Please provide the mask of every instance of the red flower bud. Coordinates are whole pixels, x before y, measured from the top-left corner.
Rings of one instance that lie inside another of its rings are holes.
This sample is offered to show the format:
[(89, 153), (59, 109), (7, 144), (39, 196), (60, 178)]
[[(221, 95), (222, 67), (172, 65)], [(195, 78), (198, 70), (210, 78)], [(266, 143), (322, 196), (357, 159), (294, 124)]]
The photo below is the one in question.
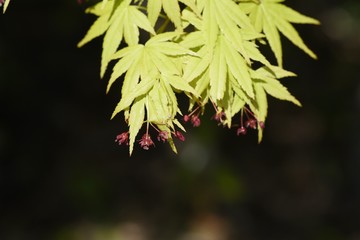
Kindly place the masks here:
[(174, 136), (180, 140), (183, 141), (185, 141), (185, 137), (183, 135), (180, 131), (175, 131)]
[(115, 142), (118, 142), (119, 145), (122, 145), (124, 143), (127, 145), (129, 145), (129, 132), (124, 132), (116, 136)]
[(241, 127), (237, 129), (237, 134), (239, 137), (240, 133), (242, 135), (246, 135), (247, 131), (245, 127)]

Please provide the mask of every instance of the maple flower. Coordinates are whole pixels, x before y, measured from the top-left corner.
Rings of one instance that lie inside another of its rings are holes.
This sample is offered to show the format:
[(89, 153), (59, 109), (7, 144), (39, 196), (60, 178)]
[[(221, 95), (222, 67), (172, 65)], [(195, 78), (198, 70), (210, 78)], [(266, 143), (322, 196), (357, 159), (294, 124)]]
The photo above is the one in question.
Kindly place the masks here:
[(184, 115), (183, 120), (184, 122), (188, 122), (190, 120), (190, 116), (188, 115)]
[(237, 130), (237, 134), (239, 137), (240, 133), (242, 135), (246, 135), (247, 131), (245, 127), (241, 126), (243, 127), (238, 128)]
[(251, 129), (256, 129), (257, 127), (257, 120), (255, 119), (250, 119), (246, 121), (245, 126), (248, 127), (253, 128)]
[(180, 140), (183, 141), (185, 141), (185, 137), (183, 135), (180, 131), (175, 131), (174, 136)]
[(165, 142), (168, 138), (168, 132), (166, 131), (159, 131), (159, 133), (157, 137), (158, 141), (162, 141)]
[(221, 111), (218, 112), (217, 111), (213, 117), (213, 119), (214, 119), (219, 122), (221, 123), (222, 122), (226, 120), (226, 116), (225, 112)]
[(191, 118), (191, 122), (194, 127), (196, 127), (200, 126), (201, 122), (200, 117), (199, 119), (199, 115), (193, 115)]
[(152, 142), (151, 136), (147, 133), (145, 133), (139, 141), (140, 146), (145, 150), (148, 150), (151, 145), (154, 145), (153, 140)]
[(193, 126), (193, 127), (197, 127), (200, 126), (201, 122), (200, 117), (199, 119), (200, 111), (200, 106), (197, 106), (191, 113), (184, 115), (183, 120), (185, 122), (191, 121), (191, 122)]
[(119, 145), (122, 145), (124, 143), (127, 145), (129, 145), (129, 132), (124, 132), (116, 136), (115, 142), (118, 142)]

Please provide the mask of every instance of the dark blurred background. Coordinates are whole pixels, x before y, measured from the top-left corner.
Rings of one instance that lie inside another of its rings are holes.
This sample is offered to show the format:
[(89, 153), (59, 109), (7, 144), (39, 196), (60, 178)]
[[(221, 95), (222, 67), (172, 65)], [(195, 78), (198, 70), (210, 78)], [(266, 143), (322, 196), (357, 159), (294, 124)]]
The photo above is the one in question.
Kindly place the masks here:
[(75, 0), (51, 1), (22, 1), (12, 0), (5, 15), (0, 17), (0, 240), (48, 239), (61, 240), (236, 240), (304, 240), (360, 240), (360, 234), (360, 1), (354, 0), (286, 1), (290, 6), (305, 14), (320, 19), (322, 26), (297, 26), (305, 41), (320, 57), (316, 62), (284, 39), (285, 68), (297, 73), (298, 77), (282, 81), (303, 104), (302, 109), (286, 102), (270, 99), (269, 115), (266, 125), (264, 141), (258, 146), (255, 131), (244, 137), (237, 137), (235, 131), (217, 127), (215, 122), (210, 120), (212, 113), (210, 107), (199, 128), (189, 128), (185, 143), (178, 143), (179, 155), (172, 153), (166, 144), (157, 143), (155, 148), (145, 151), (136, 146), (135, 153), (129, 158), (127, 148), (114, 143), (115, 136), (126, 129), (121, 118), (109, 120), (120, 93), (114, 88), (107, 96), (105, 92), (107, 79), (99, 79), (101, 38), (78, 50), (76, 45), (93, 21), (94, 17), (84, 14), (85, 5), (78, 5)]

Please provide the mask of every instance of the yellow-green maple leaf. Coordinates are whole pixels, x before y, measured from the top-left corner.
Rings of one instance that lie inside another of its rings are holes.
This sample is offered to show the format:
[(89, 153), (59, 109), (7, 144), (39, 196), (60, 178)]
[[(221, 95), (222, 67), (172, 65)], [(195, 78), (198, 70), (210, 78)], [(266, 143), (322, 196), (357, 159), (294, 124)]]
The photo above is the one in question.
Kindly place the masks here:
[(149, 19), (153, 27), (156, 23), (161, 12), (162, 8), (166, 14), (169, 18), (174, 24), (176, 28), (182, 30), (181, 14), (180, 10), (179, 1), (177, 0), (148, 0), (147, 6), (148, 16)]
[(306, 24), (319, 24), (319, 21), (313, 18), (304, 15), (282, 4), (283, 0), (260, 0), (256, 1), (252, 1), (240, 2), (239, 5), (244, 12), (248, 13), (251, 20), (257, 30), (264, 33), (275, 56), (280, 67), (283, 63), (282, 58), (282, 50), (279, 32), (280, 32), (294, 44), (310, 56), (316, 59), (315, 53), (307, 47), (298, 33), (291, 23)]
[[(112, 117), (122, 111), (129, 109), (130, 111), (129, 123), (130, 127), (130, 153), (132, 152), (133, 146), (133, 140), (139, 129), (140, 121), (132, 122), (136, 118), (130, 116), (142, 116), (142, 108), (138, 102), (146, 96), (145, 106), (147, 110), (147, 121), (155, 124), (171, 126), (170, 123), (175, 121), (175, 116), (178, 111), (177, 99), (174, 91), (179, 91), (199, 97), (199, 95), (190, 85), (190, 84), (181, 77), (181, 72), (176, 64), (177, 57), (184, 55), (196, 55), (196, 54), (177, 43), (170, 41), (180, 34), (173, 32), (167, 33), (159, 34), (152, 37), (144, 44), (139, 44), (126, 47), (120, 50), (113, 55), (112, 60), (120, 60), (114, 65), (107, 89), (109, 90), (113, 83), (120, 77), (125, 74), (121, 92), (122, 96), (113, 113)], [(135, 110), (133, 110), (134, 104), (138, 104)], [(170, 143), (173, 149), (175, 147)]]
[[(251, 59), (262, 63), (265, 65), (271, 65), (257, 48), (256, 44), (251, 40), (262, 36), (256, 32), (247, 15), (232, 0), (208, 0), (204, 2), (202, 22), (198, 23), (198, 18), (195, 14), (191, 14), (186, 12), (185, 19), (191, 23), (196, 22), (193, 26), (197, 26), (201, 29), (190, 34), (184, 38), (182, 44), (190, 48), (197, 47), (202, 41), (202, 45), (198, 51), (199, 58), (192, 58), (186, 64), (184, 71), (184, 78), (189, 82), (193, 81), (208, 69), (208, 76), (201, 76), (201, 84), (196, 84), (199, 89), (206, 90), (204, 83), (209, 82), (210, 96), (214, 101), (222, 100), (226, 91), (228, 74), (232, 74), (234, 78), (250, 97), (254, 97), (253, 87), (249, 72), (251, 68)], [(209, 77), (211, 81), (205, 81), (204, 77)]]

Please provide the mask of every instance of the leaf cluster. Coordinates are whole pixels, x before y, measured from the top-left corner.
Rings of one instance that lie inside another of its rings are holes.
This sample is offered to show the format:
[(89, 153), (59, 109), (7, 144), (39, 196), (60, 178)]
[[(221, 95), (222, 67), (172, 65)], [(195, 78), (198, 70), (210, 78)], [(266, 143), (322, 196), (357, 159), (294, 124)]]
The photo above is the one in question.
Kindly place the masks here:
[[(185, 94), (189, 99), (189, 112), (195, 107), (203, 108), (210, 100), (217, 114), (224, 113), (225, 117), (220, 123), (230, 128), (233, 124), (232, 119), (245, 108), (249, 108), (258, 122), (265, 122), (268, 110), (267, 96), (270, 95), (281, 100), (289, 101), (299, 106), (300, 102), (282, 84), (279, 79), (296, 75), (283, 69), (282, 51), (280, 33), (311, 57), (316, 58), (315, 54), (307, 47), (292, 24), (320, 24), (317, 20), (303, 15), (283, 4), (283, 0), (147, 0), (104, 0), (86, 9), (87, 13), (94, 14), (97, 18), (78, 45), (80, 47), (97, 37), (104, 35), (103, 39), (100, 74), (102, 78), (108, 69), (110, 61), (115, 61), (107, 88), (108, 92), (115, 81), (122, 81), (121, 98), (114, 111), (112, 117), (122, 112), (129, 127), (130, 155), (138, 134), (144, 124), (147, 126), (146, 131), (152, 126), (159, 131), (167, 131), (168, 141), (176, 153), (176, 149), (172, 137), (177, 128), (186, 131), (178, 119), (183, 114), (178, 105), (179, 94)], [(276, 63), (271, 63), (258, 47), (262, 45), (269, 46), (276, 59)], [(257, 127), (260, 142), (262, 137), (262, 127)]]

